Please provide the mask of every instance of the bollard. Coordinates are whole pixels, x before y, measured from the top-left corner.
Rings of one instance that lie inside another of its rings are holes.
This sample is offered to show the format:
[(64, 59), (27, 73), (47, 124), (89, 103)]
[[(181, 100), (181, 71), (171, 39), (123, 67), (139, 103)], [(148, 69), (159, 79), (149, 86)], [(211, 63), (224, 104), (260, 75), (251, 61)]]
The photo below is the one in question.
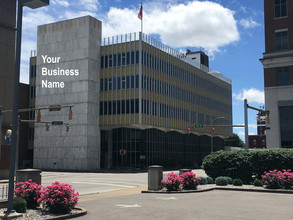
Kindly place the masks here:
[(43, 172), (39, 169), (21, 169), (16, 171), (16, 181), (17, 183), (22, 182), (29, 181), (27, 180), (32, 179), (32, 182), (34, 182), (40, 185), (41, 183), (41, 172)]
[(191, 169), (179, 169), (179, 176), (184, 173), (187, 172), (191, 172)]
[(163, 168), (162, 166), (154, 165), (148, 167), (148, 190), (158, 190), (162, 189), (161, 180), (162, 182), (163, 176)]

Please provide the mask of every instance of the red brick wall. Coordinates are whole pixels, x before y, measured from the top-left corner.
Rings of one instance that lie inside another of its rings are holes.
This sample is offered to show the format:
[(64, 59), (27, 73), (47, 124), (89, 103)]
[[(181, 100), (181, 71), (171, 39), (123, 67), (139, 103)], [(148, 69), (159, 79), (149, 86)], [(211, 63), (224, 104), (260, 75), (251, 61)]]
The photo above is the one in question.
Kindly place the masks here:
[(275, 30), (283, 29), (288, 28), (289, 49), (293, 49), (293, 1), (291, 0), (287, 0), (287, 17), (277, 18), (275, 18), (274, 5), (275, 0), (266, 0), (264, 1), (265, 23), (265, 47), (266, 53), (275, 51), (276, 47), (275, 42)]

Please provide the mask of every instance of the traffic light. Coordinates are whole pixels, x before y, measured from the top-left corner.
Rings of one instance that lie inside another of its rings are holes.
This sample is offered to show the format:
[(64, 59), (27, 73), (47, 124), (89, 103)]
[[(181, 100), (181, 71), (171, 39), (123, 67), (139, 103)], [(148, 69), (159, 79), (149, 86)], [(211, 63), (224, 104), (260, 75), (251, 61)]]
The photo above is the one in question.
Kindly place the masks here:
[(66, 124), (66, 132), (69, 132), (70, 128), (70, 125), (68, 124)]
[(42, 116), (40, 111), (39, 109), (37, 116), (37, 122), (41, 122), (41, 116)]
[(71, 107), (70, 106), (69, 113), (69, 120), (72, 120), (73, 116), (73, 112)]
[(190, 134), (190, 128), (188, 128), (188, 134)]
[(266, 111), (266, 124), (270, 124), (270, 120), (269, 113), (270, 112)]
[(212, 127), (212, 132), (215, 133), (215, 129), (216, 128)]
[(49, 131), (49, 125), (50, 124), (46, 123), (46, 131)]

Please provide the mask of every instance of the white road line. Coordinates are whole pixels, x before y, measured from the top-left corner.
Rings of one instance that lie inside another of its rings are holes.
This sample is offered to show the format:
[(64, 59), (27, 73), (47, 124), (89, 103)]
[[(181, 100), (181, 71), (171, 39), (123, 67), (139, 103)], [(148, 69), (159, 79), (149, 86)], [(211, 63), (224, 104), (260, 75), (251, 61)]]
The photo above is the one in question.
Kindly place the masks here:
[(131, 205), (124, 205), (120, 204), (122, 205), (116, 205), (117, 207), (124, 208), (136, 208), (141, 207), (141, 206), (137, 204)]
[(177, 200), (177, 198), (173, 197), (156, 197), (157, 199), (166, 200)]
[(120, 185), (116, 184), (102, 183), (87, 182), (71, 182), (74, 183), (85, 184), (96, 185), (100, 185), (115, 186), (120, 187), (131, 188), (138, 187), (136, 186), (122, 185), (118, 184)]

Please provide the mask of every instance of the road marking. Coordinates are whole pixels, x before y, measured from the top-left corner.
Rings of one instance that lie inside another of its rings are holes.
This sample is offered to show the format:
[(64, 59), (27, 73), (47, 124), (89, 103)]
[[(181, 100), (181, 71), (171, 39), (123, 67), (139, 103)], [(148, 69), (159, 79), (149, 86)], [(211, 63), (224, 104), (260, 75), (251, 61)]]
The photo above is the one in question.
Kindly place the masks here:
[(177, 200), (177, 198), (173, 197), (156, 197), (157, 199), (166, 200)]
[(116, 184), (102, 183), (87, 182), (71, 182), (73, 183), (84, 184), (97, 185), (101, 185), (114, 186), (121, 187), (130, 188), (134, 188), (138, 186), (121, 185), (119, 184), (120, 185)]
[(136, 208), (141, 207), (141, 206), (137, 204), (131, 205), (125, 205), (120, 204), (116, 205), (117, 207), (124, 208)]

